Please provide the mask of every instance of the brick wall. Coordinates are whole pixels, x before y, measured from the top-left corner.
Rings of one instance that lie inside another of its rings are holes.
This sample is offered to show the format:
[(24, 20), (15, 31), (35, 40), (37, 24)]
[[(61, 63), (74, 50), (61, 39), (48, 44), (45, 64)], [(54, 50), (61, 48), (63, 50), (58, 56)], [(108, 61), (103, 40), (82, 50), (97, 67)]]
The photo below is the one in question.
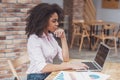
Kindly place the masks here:
[[(26, 26), (25, 19), (27, 15), (26, 16), (27, 10), (28, 10), (32, 7), (41, 2), (39, 1), (41, 0), (0, 0), (0, 59), (2, 58), (7, 58), (5, 59), (9, 58), (12, 59), (20, 56), (26, 53), (27, 49), (26, 51), (26, 43), (27, 39), (25, 38), (27, 38), (25, 34), (25, 28)], [(5, 62), (3, 62), (0, 60), (0, 66), (3, 66)], [(1, 75), (2, 74), (0, 70)]]
[(84, 6), (84, 0), (74, 0), (73, 5), (73, 19), (78, 19), (76, 20), (83, 19)]

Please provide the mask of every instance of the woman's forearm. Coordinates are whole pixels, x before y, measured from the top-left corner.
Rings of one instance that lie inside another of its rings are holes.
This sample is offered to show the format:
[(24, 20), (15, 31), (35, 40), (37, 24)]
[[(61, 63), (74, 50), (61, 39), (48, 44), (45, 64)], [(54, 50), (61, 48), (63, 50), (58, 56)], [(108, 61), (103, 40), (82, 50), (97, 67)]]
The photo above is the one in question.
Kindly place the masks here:
[(67, 70), (71, 69), (71, 67), (67, 65), (66, 66), (63, 62), (63, 64), (48, 64), (43, 68), (41, 72), (45, 73), (48, 72), (52, 72), (56, 71)]
[(61, 38), (62, 49), (63, 59), (64, 62), (69, 61), (69, 53), (68, 46), (65, 34), (64, 32), (63, 36), (64, 34), (63, 38)]
[(70, 70), (75, 70), (86, 69), (90, 68), (88, 66), (82, 63), (77, 64), (67, 63), (69, 62), (64, 62), (61, 64), (47, 64), (41, 71), (42, 73), (53, 72), (57, 71)]
[(53, 33), (57, 36), (55, 37), (59, 37), (61, 40), (62, 48), (63, 60), (65, 62), (69, 61), (69, 52), (67, 42), (65, 33), (63, 29), (59, 28)]

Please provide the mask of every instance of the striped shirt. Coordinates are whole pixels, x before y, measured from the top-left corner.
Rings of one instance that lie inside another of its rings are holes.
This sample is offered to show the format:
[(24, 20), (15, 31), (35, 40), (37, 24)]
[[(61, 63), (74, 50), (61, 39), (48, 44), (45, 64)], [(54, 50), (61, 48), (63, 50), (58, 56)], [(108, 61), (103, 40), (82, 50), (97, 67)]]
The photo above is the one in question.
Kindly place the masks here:
[(34, 73), (41, 73), (41, 71), (47, 64), (52, 63), (53, 63), (53, 59), (57, 56), (59, 59), (63, 61), (62, 52), (62, 50), (55, 39), (54, 38), (52, 34), (50, 32), (47, 37), (44, 33), (42, 36), (43, 37), (38, 37), (38, 36), (34, 34), (29, 37), (28, 39), (27, 48), (30, 60), (30, 64), (28, 70), (27, 69), (27, 74)]

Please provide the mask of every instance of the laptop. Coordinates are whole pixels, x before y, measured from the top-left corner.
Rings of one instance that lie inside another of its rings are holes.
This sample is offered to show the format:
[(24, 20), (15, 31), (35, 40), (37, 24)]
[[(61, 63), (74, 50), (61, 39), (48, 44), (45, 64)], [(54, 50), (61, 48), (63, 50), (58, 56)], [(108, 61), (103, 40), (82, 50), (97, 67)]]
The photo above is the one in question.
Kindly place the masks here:
[[(89, 71), (102, 71), (104, 64), (106, 60), (107, 56), (108, 55), (110, 51), (110, 47), (109, 47), (103, 43), (100, 43), (100, 44), (98, 48), (97, 53), (93, 61), (85, 62), (81, 62), (87, 65), (88, 67), (89, 65)], [(83, 69), (82, 71), (84, 71)], [(81, 70), (80, 69), (80, 71), (81, 71)], [(88, 71), (88, 70), (87, 69), (87, 71)]]

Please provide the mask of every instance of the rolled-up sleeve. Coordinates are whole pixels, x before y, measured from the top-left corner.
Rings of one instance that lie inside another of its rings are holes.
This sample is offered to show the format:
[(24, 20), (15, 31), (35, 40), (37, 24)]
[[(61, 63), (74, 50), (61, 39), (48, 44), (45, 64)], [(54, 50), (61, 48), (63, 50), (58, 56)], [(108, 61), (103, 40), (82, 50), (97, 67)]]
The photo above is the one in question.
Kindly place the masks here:
[(46, 64), (45, 58), (43, 54), (40, 41), (37, 41), (41, 39), (37, 39), (33, 37), (31, 38), (29, 38), (28, 41), (27, 48), (28, 46), (28, 51), (30, 58), (30, 66), (27, 72), (30, 73), (36, 73), (36, 72), (40, 73), (42, 69), (46, 66), (47, 62)]

